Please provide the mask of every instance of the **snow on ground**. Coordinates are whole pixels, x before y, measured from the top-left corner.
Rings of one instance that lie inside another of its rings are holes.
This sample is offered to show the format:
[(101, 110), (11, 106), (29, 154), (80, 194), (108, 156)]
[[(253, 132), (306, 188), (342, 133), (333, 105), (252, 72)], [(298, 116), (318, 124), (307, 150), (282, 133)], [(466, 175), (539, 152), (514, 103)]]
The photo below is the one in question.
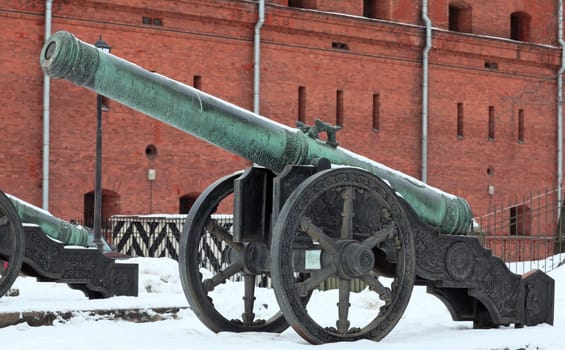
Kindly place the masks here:
[[(207, 329), (189, 309), (179, 311), (177, 319), (145, 323), (110, 320), (98, 320), (80, 313), (69, 321), (56, 321), (53, 326), (31, 327), (25, 323), (0, 329), (3, 349), (40, 349), (44, 350), (97, 349), (221, 349), (228, 346), (230, 350), (268, 349), (314, 349), (290, 328), (281, 334), (257, 333), (234, 333), (224, 332), (216, 334)], [(454, 322), (443, 304), (436, 298), (425, 293), (424, 287), (415, 287), (410, 303), (403, 317), (391, 333), (380, 342), (364, 341), (319, 345), (315, 349), (353, 349), (357, 350), (385, 348), (389, 350), (411, 349), (456, 350), (561, 350), (565, 348), (565, 265), (549, 273), (555, 280), (555, 326), (541, 325), (519, 329), (508, 327), (486, 330), (474, 330), (470, 322)], [(178, 267), (175, 261), (168, 259), (137, 258), (129, 261), (140, 263), (140, 297), (117, 297), (101, 300), (89, 300), (80, 292), (63, 285), (40, 283), (29, 277), (20, 277), (13, 285), (21, 291), (18, 297), (4, 297), (0, 299), (0, 312), (18, 311), (83, 310), (118, 308), (137, 308), (187, 306), (178, 275)], [(221, 296), (227, 305), (232, 302), (233, 296), (226, 289)], [(335, 320), (332, 308), (323, 307), (323, 301), (317, 312), (331, 312), (327, 317)], [(370, 303), (363, 304), (362, 293), (359, 298), (364, 308), (370, 308)], [(264, 301), (276, 304), (276, 300)]]

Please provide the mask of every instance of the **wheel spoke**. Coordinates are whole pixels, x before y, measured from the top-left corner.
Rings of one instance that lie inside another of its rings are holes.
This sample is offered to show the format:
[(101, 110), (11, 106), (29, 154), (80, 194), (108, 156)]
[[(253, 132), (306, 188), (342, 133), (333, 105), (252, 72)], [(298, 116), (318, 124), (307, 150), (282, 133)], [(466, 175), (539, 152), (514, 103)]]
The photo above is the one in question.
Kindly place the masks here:
[(362, 246), (363, 245), (367, 247), (372, 248), (386, 240), (391, 238), (396, 232), (396, 228), (394, 225), (390, 225), (376, 232), (362, 242)]
[(342, 215), (341, 238), (343, 240), (347, 240), (353, 238), (353, 219), (354, 215), (353, 208), (353, 200), (355, 199), (355, 195), (354, 188), (348, 186), (342, 193), (342, 197), (344, 200)]
[(339, 279), (339, 291), (338, 312), (338, 319), (336, 323), (337, 331), (342, 334), (346, 334), (348, 332), (350, 325), (348, 318), (348, 314), (350, 306), (349, 298), (350, 294), (351, 286), (351, 280), (347, 279)]
[(217, 220), (211, 218), (207, 221), (206, 226), (207, 230), (219, 239), (223, 241), (238, 253), (242, 253), (243, 249), (240, 244), (233, 242), (233, 237), (225, 229), (225, 228), (220, 225)]
[(234, 263), (229, 265), (225, 270), (221, 271), (211, 278), (202, 281), (205, 291), (209, 292), (213, 291), (216, 286), (224, 282), (229, 278), (241, 270), (243, 266), (239, 263)]
[(303, 217), (300, 223), (300, 230), (304, 232), (310, 236), (314, 242), (319, 242), (322, 247), (329, 252), (334, 255), (338, 253), (337, 248), (333, 240), (324, 233), (321, 229), (314, 225), (311, 219), (307, 217)]
[(244, 312), (242, 316), (243, 323), (247, 325), (252, 325), (255, 317), (253, 311), (255, 299), (254, 293), (255, 289), (255, 275), (249, 274), (245, 274), (244, 279), (244, 294), (243, 298), (244, 302)]
[(392, 292), (390, 288), (384, 286), (376, 277), (370, 275), (366, 275), (363, 277), (363, 281), (369, 286), (369, 288), (379, 294), (380, 299), (388, 303), (392, 300)]
[(332, 264), (325, 267), (321, 270), (311, 273), (310, 277), (309, 277), (304, 281), (297, 284), (301, 297), (305, 296), (312, 290), (316, 288), (324, 281), (330, 277), (336, 272), (336, 268), (334, 264)]

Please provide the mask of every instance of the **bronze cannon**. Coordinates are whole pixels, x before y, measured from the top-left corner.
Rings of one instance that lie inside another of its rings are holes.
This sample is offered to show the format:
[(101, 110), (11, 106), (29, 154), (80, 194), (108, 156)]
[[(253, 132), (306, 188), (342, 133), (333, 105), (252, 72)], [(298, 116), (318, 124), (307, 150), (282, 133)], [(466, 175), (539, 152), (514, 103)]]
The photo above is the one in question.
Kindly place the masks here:
[[(196, 137), (248, 159), (257, 165), (218, 180), (201, 194), (190, 210), (181, 237), (179, 267), (183, 289), (193, 311), (213, 331), (247, 331), (280, 332), (290, 325), (311, 344), (364, 339), (380, 340), (394, 328), (406, 308), (414, 285), (424, 285), (444, 302), (455, 320), (473, 321), (475, 327), (494, 327), (513, 323), (518, 326), (553, 322), (553, 280), (539, 271), (523, 276), (515, 275), (475, 238), (466, 236), (471, 226), (471, 208), (465, 200), (427, 185), (409, 176), (340, 147), (335, 137), (336, 128), (319, 121), (313, 126), (288, 127), (233, 105), (199, 90), (146, 70), (121, 58), (100, 51), (67, 32), (57, 32), (45, 43), (40, 57), (42, 69), (53, 78), (63, 78), (112, 99)], [(214, 302), (214, 292), (234, 281), (243, 293), (239, 313), (232, 314)], [(334, 319), (319, 318), (312, 303), (322, 284), (334, 291), (337, 305)], [(353, 315), (360, 290), (374, 299), (374, 311), (360, 318)], [(264, 289), (272, 287), (280, 310), (264, 317), (262, 313), (267, 306), (259, 301)], [(233, 224), (221, 223), (222, 214), (232, 214)]]

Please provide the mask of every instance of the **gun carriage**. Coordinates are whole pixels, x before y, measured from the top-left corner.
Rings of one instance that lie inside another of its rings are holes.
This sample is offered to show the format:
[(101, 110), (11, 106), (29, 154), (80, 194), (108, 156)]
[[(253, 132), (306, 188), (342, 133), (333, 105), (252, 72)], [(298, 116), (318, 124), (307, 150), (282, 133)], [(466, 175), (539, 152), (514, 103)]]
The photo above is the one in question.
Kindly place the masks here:
[[(34, 277), (41, 282), (51, 282), (66, 283), (72, 288), (80, 290), (90, 298), (102, 298), (117, 295), (138, 296), (138, 268), (136, 264), (123, 263), (119, 264), (93, 247), (93, 233), (86, 228), (60, 219), (43, 210), (15, 197), (0, 191), (0, 259), (3, 263), (0, 269), (0, 297), (5, 295), (21, 272)], [(111, 249), (106, 244), (107, 252)]]
[[(290, 128), (235, 106), (196, 89), (151, 72), (115, 56), (101, 52), (67, 32), (57, 32), (45, 44), (40, 57), (43, 70), (53, 78), (62, 78), (94, 91), (194, 136), (248, 159), (257, 165), (218, 180), (201, 194), (190, 210), (182, 234), (179, 258), (179, 267), (183, 289), (193, 311), (211, 330), (280, 332), (290, 325), (310, 343), (319, 343), (365, 339), (380, 340), (394, 328), (404, 312), (415, 284), (423, 285), (446, 304), (454, 320), (473, 321), (475, 327), (492, 327), (511, 324), (518, 326), (553, 322), (553, 280), (539, 271), (522, 276), (511, 273), (500, 259), (495, 257), (474, 238), (466, 236), (472, 221), (471, 210), (466, 200), (431, 187), (413, 178), (339, 147), (335, 137), (335, 128), (318, 121), (311, 127), (301, 124), (299, 129)], [(334, 320), (319, 319), (310, 304), (316, 289), (330, 278), (336, 281), (336, 307)], [(242, 278), (242, 300), (235, 318), (214, 301), (213, 292), (235, 276)], [(359, 284), (373, 297), (376, 309), (359, 324), (352, 322), (352, 305), (357, 299), (354, 291)], [(272, 285), (280, 310), (265, 317), (259, 315), (261, 286)], [(233, 226), (221, 224), (217, 215), (222, 209), (233, 210)]]

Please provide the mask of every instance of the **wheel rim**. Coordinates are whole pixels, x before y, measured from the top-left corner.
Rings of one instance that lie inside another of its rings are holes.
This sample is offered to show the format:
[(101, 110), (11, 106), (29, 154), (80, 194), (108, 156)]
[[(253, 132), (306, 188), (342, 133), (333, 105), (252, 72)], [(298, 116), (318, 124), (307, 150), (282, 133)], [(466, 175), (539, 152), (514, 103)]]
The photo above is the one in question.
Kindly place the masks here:
[[(407, 220), (399, 200), (389, 187), (376, 177), (360, 169), (343, 168), (323, 171), (304, 181), (287, 200), (275, 225), (271, 250), (273, 284), (280, 307), (290, 325), (306, 340), (315, 344), (363, 339), (380, 340), (391, 331), (402, 315), (408, 303), (415, 279), (415, 251)], [(337, 280), (337, 290), (322, 292), (315, 291), (306, 307), (298, 302), (301, 295), (316, 288), (323, 283), (327, 283), (330, 278)], [(327, 294), (336, 299), (337, 307), (332, 311), (333, 317), (328, 318)], [(350, 290), (361, 280), (367, 287), (360, 293), (354, 293)], [(304, 281), (297, 283), (295, 277), (297, 273), (309, 273)]]
[(24, 233), (18, 216), (13, 206), (8, 198), (4, 193), (0, 192), (0, 297), (6, 293), (16, 279), (20, 271), (23, 260), (24, 250)]
[[(220, 179), (201, 194), (191, 209), (182, 233), (180, 246), (179, 265), (182, 287), (192, 310), (207, 327), (216, 332), (225, 331), (243, 332), (248, 331), (271, 332), (281, 332), (288, 328), (288, 324), (278, 309), (274, 293), (270, 287), (270, 275), (265, 273), (257, 274), (244, 269), (245, 254), (252, 254), (261, 247), (245, 245), (233, 242), (230, 227), (221, 221), (221, 216), (217, 215), (223, 206), (230, 209), (233, 204), (234, 181), (241, 174), (235, 174)], [(220, 299), (232, 302), (228, 305), (216, 301)], [(224, 293), (229, 293), (229, 298), (222, 297)]]

